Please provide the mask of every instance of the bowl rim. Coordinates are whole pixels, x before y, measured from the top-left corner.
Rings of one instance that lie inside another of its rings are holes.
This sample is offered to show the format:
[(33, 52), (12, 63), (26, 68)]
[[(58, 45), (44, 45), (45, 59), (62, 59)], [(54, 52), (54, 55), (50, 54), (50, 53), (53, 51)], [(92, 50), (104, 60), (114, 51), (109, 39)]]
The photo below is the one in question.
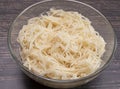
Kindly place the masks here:
[(93, 73), (89, 74), (88, 76), (76, 79), (61, 80), (57, 79), (53, 79), (47, 78), (43, 76), (35, 74), (32, 72), (21, 63), (14, 54), (13, 50), (12, 52), (11, 38), (11, 34), (12, 28), (14, 25), (14, 24), (19, 17), (20, 16), (26, 11), (35, 6), (39, 4), (51, 1), (58, 1), (56, 0), (44, 0), (37, 2), (29, 6), (21, 12), (20, 13), (11, 24), (10, 27), (10, 29), (8, 31), (7, 40), (9, 51), (12, 57), (16, 62), (18, 64), (20, 64), (18, 65), (24, 69), (24, 70), (28, 72), (34, 76), (37, 76), (35, 77), (40, 78), (48, 81), (60, 83), (66, 83), (70, 82), (68, 83), (73, 82), (86, 80), (93, 77), (98, 74), (105, 69), (110, 62), (110, 61), (113, 57), (117, 46), (117, 40), (114, 29), (113, 29), (111, 24), (102, 13), (90, 5), (79, 1), (73, 0), (62, 0), (65, 1), (72, 2), (81, 4), (88, 7), (92, 9), (102, 16), (106, 21), (109, 25), (113, 32), (114, 38), (114, 47), (112, 51), (112, 53), (109, 58), (109, 60), (107, 60), (107, 62), (100, 68)]

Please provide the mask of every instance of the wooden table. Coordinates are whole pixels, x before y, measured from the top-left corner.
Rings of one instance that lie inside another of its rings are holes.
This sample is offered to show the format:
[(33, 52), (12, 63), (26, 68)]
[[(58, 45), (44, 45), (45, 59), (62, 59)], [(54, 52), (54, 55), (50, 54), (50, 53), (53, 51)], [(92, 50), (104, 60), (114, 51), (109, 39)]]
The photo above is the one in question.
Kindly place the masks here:
[[(0, 89), (31, 89), (50, 88), (41, 85), (37, 83), (25, 75), (16, 64), (12, 59), (8, 50), (7, 43), (7, 31), (9, 30), (10, 26), (10, 24), (21, 11), (30, 5), (36, 2), (41, 1), (39, 0), (0, 0)], [(117, 44), (117, 48), (114, 59), (112, 60), (110, 64), (101, 74), (101, 75), (94, 80), (89, 83), (77, 88), (78, 89), (120, 89), (120, 50), (120, 0), (79, 0), (91, 5), (97, 9), (104, 14), (111, 23), (115, 31), (117, 38), (118, 42)]]

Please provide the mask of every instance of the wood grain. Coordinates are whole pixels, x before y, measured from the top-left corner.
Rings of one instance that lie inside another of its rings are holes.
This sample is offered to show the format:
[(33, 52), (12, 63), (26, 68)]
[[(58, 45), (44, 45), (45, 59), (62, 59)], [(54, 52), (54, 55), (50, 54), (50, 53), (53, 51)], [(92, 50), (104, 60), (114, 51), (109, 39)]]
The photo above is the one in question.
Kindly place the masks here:
[[(36, 2), (41, 1), (39, 0), (0, 0), (0, 89), (30, 89), (49, 88), (39, 84), (27, 77), (20, 69), (12, 59), (8, 50), (7, 43), (7, 31), (9, 30), (10, 26), (10, 25), (17, 15), (24, 9), (30, 5)], [(101, 75), (94, 80), (89, 83), (77, 88), (78, 89), (120, 89), (120, 54), (119, 56), (120, 50), (120, 0), (78, 0), (84, 2), (91, 5), (97, 9), (105, 15), (106, 17), (111, 23), (115, 31), (117, 38), (118, 43), (117, 44), (117, 48), (115, 54), (115, 56), (109, 65), (101, 74)]]

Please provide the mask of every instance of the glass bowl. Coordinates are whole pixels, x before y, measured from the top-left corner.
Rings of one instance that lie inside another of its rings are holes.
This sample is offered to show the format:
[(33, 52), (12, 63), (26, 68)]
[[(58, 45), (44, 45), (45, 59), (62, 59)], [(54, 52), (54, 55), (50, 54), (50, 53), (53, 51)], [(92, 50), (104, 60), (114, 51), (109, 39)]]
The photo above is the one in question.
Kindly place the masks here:
[[(113, 29), (108, 21), (105, 17), (104, 15), (103, 15), (97, 10), (89, 5), (78, 1), (72, 0), (45, 0), (40, 2), (39, 2), (32, 5), (27, 8), (19, 14), (12, 24), (10, 29), (8, 33), (8, 44), (10, 52), (13, 58), (23, 71), (24, 73), (34, 80), (44, 85), (55, 88), (70, 88), (74, 87), (79, 86), (88, 82), (97, 77), (100, 73), (106, 66), (112, 58), (115, 50), (116, 40), (115, 34), (113, 30)], [(39, 76), (35, 74), (30, 71), (24, 66), (23, 65), (21, 61), (21, 58), (19, 54), (19, 50), (20, 46), (17, 41), (17, 37), (19, 32), (23, 25), (27, 24), (28, 19), (38, 16), (43, 13), (47, 12), (52, 7), (54, 8), (66, 10), (71, 11), (76, 11), (87, 17), (92, 23), (92, 24), (96, 31), (98, 31), (102, 37), (103, 37), (107, 44), (106, 45), (106, 51), (103, 56), (102, 58), (103, 62), (98, 70), (97, 70), (93, 73), (85, 77), (77, 79), (67, 80), (62, 80), (50, 79), (45, 77)]]

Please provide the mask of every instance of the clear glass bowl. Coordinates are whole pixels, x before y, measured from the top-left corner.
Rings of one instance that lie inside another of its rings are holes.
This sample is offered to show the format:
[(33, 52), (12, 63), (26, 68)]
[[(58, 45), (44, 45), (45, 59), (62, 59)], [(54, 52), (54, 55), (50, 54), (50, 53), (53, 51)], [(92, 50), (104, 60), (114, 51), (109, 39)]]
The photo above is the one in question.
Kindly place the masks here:
[[(86, 4), (78, 1), (72, 0), (45, 0), (34, 4), (30, 6), (20, 13), (14, 21), (8, 33), (8, 44), (10, 52), (13, 58), (23, 71), (26, 74), (31, 78), (36, 81), (42, 84), (50, 87), (59, 88), (70, 88), (78, 86), (86, 83), (97, 77), (99, 74), (106, 66), (109, 62), (113, 56), (114, 50), (115, 52), (116, 39), (115, 34), (110, 24), (106, 18), (97, 10), (89, 5)], [(103, 56), (102, 58), (103, 62), (101, 65), (101, 67), (92, 74), (86, 77), (80, 78), (81, 79), (65, 80), (59, 80), (51, 79), (40, 76), (39, 76), (35, 74), (30, 71), (24, 66), (23, 65), (21, 61), (21, 58), (19, 54), (19, 50), (20, 46), (17, 42), (17, 39), (16, 41), (19, 32), (23, 25), (27, 24), (28, 19), (32, 18), (33, 17), (39, 16), (42, 13), (44, 13), (53, 7), (54, 8), (61, 9), (65, 10), (76, 11), (87, 17), (87, 18), (91, 20), (93, 27), (100, 33), (107, 43), (106, 47), (106, 51)]]

